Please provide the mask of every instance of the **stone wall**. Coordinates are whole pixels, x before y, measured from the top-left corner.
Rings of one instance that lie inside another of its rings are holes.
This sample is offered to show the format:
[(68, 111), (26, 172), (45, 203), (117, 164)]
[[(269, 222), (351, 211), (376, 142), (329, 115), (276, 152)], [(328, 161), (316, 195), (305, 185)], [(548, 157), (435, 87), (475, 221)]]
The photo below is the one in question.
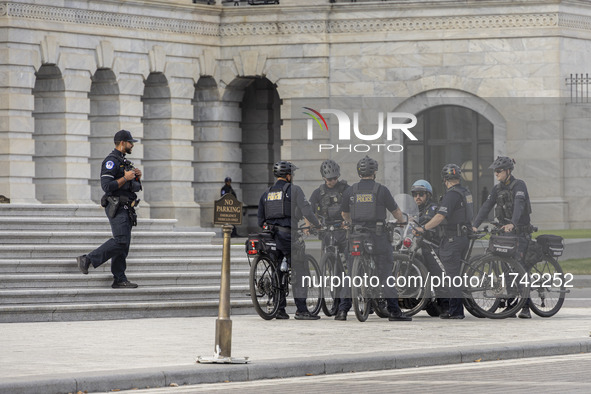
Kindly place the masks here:
[[(185, 226), (211, 226), (209, 211), (225, 176), (231, 176), (240, 198), (251, 205), (259, 189), (271, 180), (267, 171), (257, 180), (255, 174), (278, 155), (301, 166), (297, 180), (309, 194), (319, 183), (318, 166), (329, 155), (311, 147), (300, 126), (304, 116), (296, 106), (303, 100), (322, 101), (341, 96), (391, 98), (392, 110), (417, 113), (431, 106), (453, 103), (478, 111), (495, 125), (494, 153), (514, 156), (518, 162), (516, 175), (527, 181), (533, 201), (535, 222), (544, 227), (584, 227), (587, 218), (578, 214), (588, 202), (577, 196), (590, 194), (585, 149), (588, 139), (580, 131), (588, 116), (586, 105), (564, 105), (568, 93), (563, 80), (568, 73), (583, 72), (591, 57), (591, 9), (586, 3), (565, 1), (430, 2), (428, 8), (419, 1), (339, 3), (282, 0), (281, 5), (242, 7), (211, 6), (183, 1), (74, 1), (49, 4), (38, 0), (0, 1), (0, 54), (0, 193), (17, 203), (96, 202), (100, 196), (97, 166), (112, 148), (112, 133), (123, 127), (140, 139), (130, 159), (144, 169), (146, 190), (142, 196), (154, 218), (175, 217)], [(385, 165), (380, 180), (396, 191), (402, 188), (402, 154), (375, 154)], [(244, 141), (245, 135), (257, 136), (257, 132), (274, 138)], [(247, 92), (250, 86), (263, 81), (266, 89)], [(340, 155), (353, 164), (363, 154)], [(266, 158), (260, 148), (269, 144)], [(532, 104), (531, 98), (546, 99)], [(395, 142), (405, 144), (401, 136)]]

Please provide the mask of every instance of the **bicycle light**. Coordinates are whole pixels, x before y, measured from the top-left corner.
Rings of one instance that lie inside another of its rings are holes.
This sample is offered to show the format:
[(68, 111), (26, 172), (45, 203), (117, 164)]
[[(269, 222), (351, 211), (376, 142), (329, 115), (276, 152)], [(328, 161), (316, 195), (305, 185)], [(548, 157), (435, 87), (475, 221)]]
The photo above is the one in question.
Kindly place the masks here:
[(359, 241), (352, 241), (352, 248), (351, 255), (354, 256), (360, 256), (361, 254), (361, 242)]
[(250, 255), (253, 255), (258, 254), (258, 241), (256, 240), (251, 240), (250, 239), (247, 253)]
[(404, 247), (409, 248), (412, 244), (412, 240), (408, 237), (404, 239), (403, 243)]

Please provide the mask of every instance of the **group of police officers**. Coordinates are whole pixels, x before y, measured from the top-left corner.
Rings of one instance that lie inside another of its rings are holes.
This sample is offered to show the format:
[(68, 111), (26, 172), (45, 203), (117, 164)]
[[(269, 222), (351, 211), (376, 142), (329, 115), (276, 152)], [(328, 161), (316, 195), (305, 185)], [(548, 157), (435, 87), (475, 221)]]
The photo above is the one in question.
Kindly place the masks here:
[[(279, 254), (279, 259), (286, 258), (288, 263), (297, 265), (298, 261), (292, 261), (292, 226), (304, 218), (311, 227), (320, 228), (319, 216), (325, 225), (341, 224), (335, 236), (340, 253), (347, 253), (346, 227), (359, 226), (368, 231), (373, 242), (373, 254), (378, 266), (378, 276), (382, 284), (391, 275), (393, 266), (393, 248), (385, 231), (381, 231), (389, 210), (399, 224), (406, 220), (388, 188), (374, 181), (379, 163), (367, 155), (357, 163), (357, 172), (360, 178), (359, 182), (349, 186), (346, 181), (340, 180), (340, 166), (333, 160), (326, 160), (319, 166), (324, 183), (312, 193), (309, 203), (306, 199), (303, 190), (292, 182), (297, 166), (284, 160), (275, 163), (273, 170), (277, 182), (262, 194), (258, 208), (258, 225), (272, 230)], [(518, 258), (523, 262), (532, 230), (530, 223), (531, 206), (525, 182), (512, 176), (515, 161), (508, 157), (499, 156), (489, 167), (494, 170), (498, 181), (474, 219), (472, 195), (469, 190), (461, 184), (461, 168), (455, 164), (446, 164), (441, 171), (441, 177), (446, 191), (437, 204), (434, 200), (433, 189), (427, 180), (418, 180), (411, 186), (411, 192), (420, 212), (418, 225), (415, 230), (418, 235), (430, 230), (428, 235), (440, 245), (437, 252), (448, 276), (460, 276), (461, 262), (469, 246), (469, 234), (477, 229), (488, 216), (492, 208), (496, 206), (495, 216), (504, 231), (513, 234), (521, 239)], [(438, 299), (441, 319), (461, 319), (465, 318), (460, 289), (450, 289), (445, 298)], [(385, 286), (390, 293), (385, 294), (390, 321), (408, 321), (413, 320), (400, 310), (395, 290)], [(315, 320), (321, 317), (308, 313), (305, 302), (305, 293), (294, 285), (294, 297), (297, 309), (294, 317), (299, 320)], [(345, 321), (352, 305), (350, 287), (342, 287), (340, 295), (340, 302), (335, 320)], [(425, 263), (434, 276), (442, 272), (431, 256), (425, 254)], [(285, 310), (286, 302), (284, 296), (280, 301), (277, 319), (290, 319)], [(527, 302), (519, 314), (519, 318), (531, 318)]]

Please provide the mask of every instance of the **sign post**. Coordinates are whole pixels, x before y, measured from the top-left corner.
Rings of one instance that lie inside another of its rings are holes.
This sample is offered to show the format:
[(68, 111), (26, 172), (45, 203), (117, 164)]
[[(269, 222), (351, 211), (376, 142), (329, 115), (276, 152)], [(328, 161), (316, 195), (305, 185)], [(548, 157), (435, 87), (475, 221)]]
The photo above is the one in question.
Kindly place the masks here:
[(248, 357), (240, 358), (231, 358), (231, 351), (232, 323), (230, 316), (230, 236), (232, 231), (233, 225), (242, 223), (242, 204), (232, 194), (228, 193), (218, 200), (214, 202), (214, 224), (218, 225), (222, 224), (223, 240), (222, 263), (218, 318), (216, 321), (215, 344), (213, 357), (198, 357), (198, 363), (248, 363)]

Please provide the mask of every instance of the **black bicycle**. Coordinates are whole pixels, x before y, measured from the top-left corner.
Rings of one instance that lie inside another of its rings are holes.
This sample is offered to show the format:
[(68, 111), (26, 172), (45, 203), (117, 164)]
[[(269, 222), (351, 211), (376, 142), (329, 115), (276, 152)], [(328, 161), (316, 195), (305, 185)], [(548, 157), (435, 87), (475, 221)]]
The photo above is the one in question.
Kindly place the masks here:
[(259, 316), (266, 320), (274, 319), (278, 311), (282, 294), (286, 299), (289, 294), (291, 281), (293, 276), (303, 279), (306, 293), (306, 305), (309, 313), (317, 314), (321, 307), (320, 271), (317, 263), (313, 256), (305, 253), (305, 243), (303, 235), (304, 227), (295, 233), (296, 238), (292, 243), (292, 261), (298, 261), (295, 268), (302, 270), (296, 274), (289, 266), (282, 270), (272, 231), (265, 231), (261, 233), (249, 235), (246, 244), (246, 252), (249, 259), (250, 270), (249, 279), (250, 296), (254, 307)]
[(326, 316), (333, 316), (337, 313), (340, 300), (338, 293), (340, 286), (335, 286), (336, 281), (341, 281), (347, 275), (346, 260), (346, 254), (339, 252), (336, 235), (341, 228), (341, 224), (337, 223), (329, 225), (320, 230), (320, 236), (323, 241), (323, 247), (320, 265), (323, 276), (323, 282), (321, 308)]

